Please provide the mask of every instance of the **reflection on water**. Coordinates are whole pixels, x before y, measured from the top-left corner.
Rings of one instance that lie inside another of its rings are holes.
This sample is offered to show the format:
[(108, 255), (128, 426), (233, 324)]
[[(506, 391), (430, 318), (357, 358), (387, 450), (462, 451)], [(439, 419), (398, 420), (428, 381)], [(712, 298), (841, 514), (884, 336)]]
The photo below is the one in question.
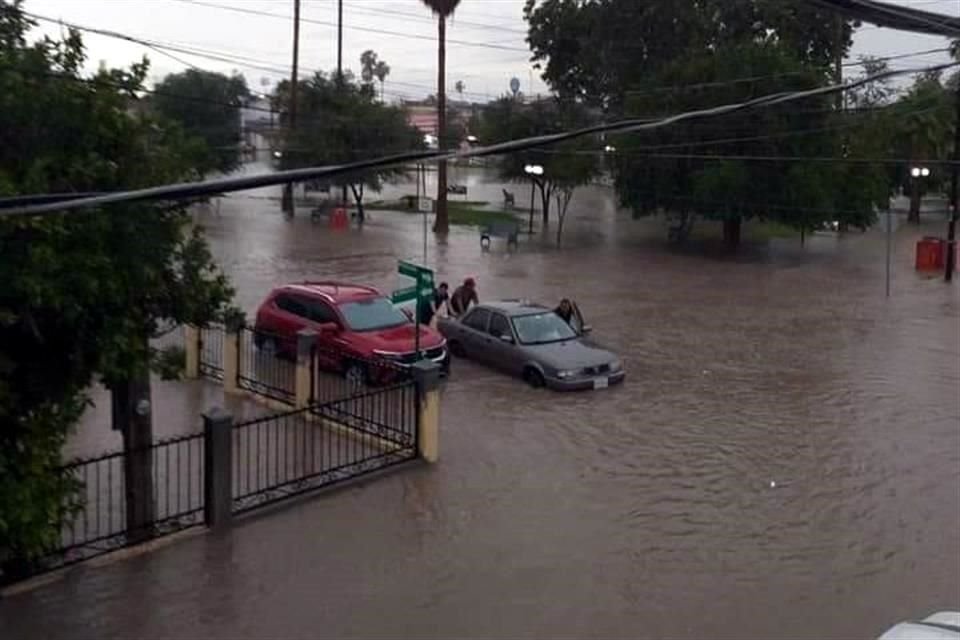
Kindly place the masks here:
[[(85, 571), (61, 583), (0, 603), (0, 618), (16, 637), (67, 637), (81, 629), (107, 634), (281, 636), (431, 637), (531, 637), (812, 638), (873, 637), (894, 621), (960, 605), (960, 310), (959, 289), (911, 272), (912, 240), (924, 230), (904, 228), (897, 235), (893, 298), (883, 298), (883, 234), (813, 237), (802, 251), (793, 239), (746, 249), (738, 259), (672, 251), (661, 244), (659, 228), (615, 214), (607, 191), (587, 187), (574, 202), (565, 252), (537, 239), (521, 241), (520, 251), (481, 253), (475, 230), (456, 229), (443, 246), (430, 245), (429, 261), (447, 281), (477, 276), (482, 298), (529, 296), (551, 303), (564, 296), (576, 299), (600, 339), (622, 354), (630, 376), (624, 386), (599, 393), (564, 395), (532, 390), (472, 363), (457, 362), (443, 401), (442, 461), (437, 467), (414, 469), (245, 522), (226, 537), (208, 536), (112, 567)], [(285, 222), (271, 201), (234, 199), (200, 218), (248, 313), (273, 285), (300, 279), (338, 278), (394, 288), (396, 259), (419, 257), (422, 242), (417, 218), (376, 211), (362, 231), (333, 232), (302, 217)], [(130, 600), (147, 596), (154, 614), (135, 614)]]

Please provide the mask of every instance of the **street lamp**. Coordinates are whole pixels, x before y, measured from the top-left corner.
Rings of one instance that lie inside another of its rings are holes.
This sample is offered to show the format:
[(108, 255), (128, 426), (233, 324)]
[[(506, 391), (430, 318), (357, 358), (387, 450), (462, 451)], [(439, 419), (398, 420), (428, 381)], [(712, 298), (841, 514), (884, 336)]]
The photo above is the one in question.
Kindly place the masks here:
[(908, 219), (911, 222), (919, 222), (920, 217), (921, 199), (921, 193), (920, 178), (926, 178), (930, 176), (931, 172), (928, 167), (913, 166), (910, 171), (911, 179), (911, 188), (910, 209)]
[(525, 165), (524, 172), (531, 178), (531, 193), (528, 232), (531, 236), (533, 233), (534, 198), (537, 177), (544, 175), (544, 168), (540, 165)]

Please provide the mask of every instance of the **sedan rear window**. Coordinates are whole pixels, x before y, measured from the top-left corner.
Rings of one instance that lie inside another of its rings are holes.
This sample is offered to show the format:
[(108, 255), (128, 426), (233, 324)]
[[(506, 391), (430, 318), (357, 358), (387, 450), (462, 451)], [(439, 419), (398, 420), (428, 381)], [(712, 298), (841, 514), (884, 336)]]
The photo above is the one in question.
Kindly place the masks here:
[(380, 330), (399, 326), (409, 323), (409, 319), (386, 298), (370, 298), (370, 299), (340, 304), (340, 309), (350, 329), (358, 332)]
[(550, 311), (541, 313), (514, 317), (513, 322), (520, 343), (527, 345), (543, 344), (568, 340), (578, 337), (574, 330), (554, 312)]

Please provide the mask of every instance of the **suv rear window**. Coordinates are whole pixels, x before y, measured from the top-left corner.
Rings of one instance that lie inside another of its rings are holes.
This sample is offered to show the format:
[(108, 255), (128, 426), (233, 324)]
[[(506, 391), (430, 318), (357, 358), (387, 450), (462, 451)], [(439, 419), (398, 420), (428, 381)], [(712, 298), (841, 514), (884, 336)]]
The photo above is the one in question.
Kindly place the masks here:
[(341, 304), (339, 308), (350, 329), (358, 332), (380, 330), (399, 326), (409, 323), (409, 319), (386, 298), (379, 297)]

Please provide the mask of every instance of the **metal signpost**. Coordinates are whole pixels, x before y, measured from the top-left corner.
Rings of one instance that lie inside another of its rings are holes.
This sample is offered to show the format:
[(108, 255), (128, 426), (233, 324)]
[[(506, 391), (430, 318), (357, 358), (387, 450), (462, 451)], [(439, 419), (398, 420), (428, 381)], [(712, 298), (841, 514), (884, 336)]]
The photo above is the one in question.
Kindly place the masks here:
[(432, 296), (434, 292), (434, 274), (432, 270), (406, 261), (398, 261), (398, 274), (413, 279), (415, 283), (413, 286), (406, 287), (393, 292), (390, 300), (395, 304), (403, 304), (409, 302), (414, 302), (415, 332), (415, 346), (416, 360), (420, 359), (421, 355), (420, 344), (420, 306), (423, 300)]

